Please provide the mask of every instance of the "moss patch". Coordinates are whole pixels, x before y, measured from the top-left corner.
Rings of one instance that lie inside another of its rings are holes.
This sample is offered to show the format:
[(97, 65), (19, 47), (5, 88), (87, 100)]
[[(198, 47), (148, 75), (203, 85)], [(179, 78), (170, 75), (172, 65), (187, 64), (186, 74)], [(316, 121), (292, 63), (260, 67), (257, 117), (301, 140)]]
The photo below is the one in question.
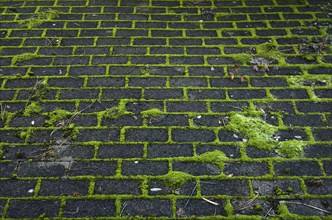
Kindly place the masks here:
[(31, 116), (33, 114), (38, 114), (42, 111), (42, 107), (40, 106), (38, 102), (33, 101), (25, 107), (23, 114), (23, 116)]
[(60, 109), (50, 112), (48, 116), (49, 116), (49, 120), (47, 120), (45, 121), (46, 125), (51, 126), (55, 125), (55, 124), (61, 120), (66, 119), (68, 119), (66, 118), (72, 114), (72, 113), (66, 110)]
[(290, 158), (302, 155), (303, 149), (303, 148), (305, 145), (303, 141), (295, 140), (292, 140), (288, 141), (283, 141), (278, 144), (277, 148), (277, 152), (282, 154), (289, 158)]
[(163, 180), (165, 185), (175, 189), (178, 188), (179, 188), (185, 184), (188, 180), (192, 178), (192, 176), (186, 173), (177, 171), (172, 171), (167, 174), (163, 176)]
[(142, 117), (147, 118), (147, 117), (151, 117), (155, 118), (158, 117), (164, 113), (160, 110), (161, 109), (155, 108), (147, 110), (141, 112)]
[(100, 118), (116, 119), (127, 114), (131, 114), (131, 112), (126, 111), (126, 101), (121, 99), (118, 105), (119, 106), (112, 107), (103, 111), (99, 112), (98, 117), (98, 118), (102, 119)]
[(49, 21), (59, 16), (59, 12), (55, 10), (50, 9), (46, 11), (38, 13), (36, 16), (29, 19), (24, 20), (20, 21), (19, 22), (20, 25), (24, 25), (25, 26), (29, 29), (36, 27), (42, 24), (47, 21)]
[(248, 145), (256, 147), (260, 149), (270, 150), (273, 149), (276, 143), (271, 137), (276, 131), (278, 131), (277, 127), (271, 125), (259, 118), (247, 117), (242, 115), (236, 114), (230, 115), (230, 121), (226, 128), (228, 130), (233, 132), (242, 134), (248, 138)]
[(200, 162), (204, 162), (217, 164), (221, 170), (223, 169), (224, 165), (224, 161), (228, 159), (226, 155), (222, 152), (218, 150), (216, 150), (212, 152), (207, 152), (198, 156), (197, 159)]

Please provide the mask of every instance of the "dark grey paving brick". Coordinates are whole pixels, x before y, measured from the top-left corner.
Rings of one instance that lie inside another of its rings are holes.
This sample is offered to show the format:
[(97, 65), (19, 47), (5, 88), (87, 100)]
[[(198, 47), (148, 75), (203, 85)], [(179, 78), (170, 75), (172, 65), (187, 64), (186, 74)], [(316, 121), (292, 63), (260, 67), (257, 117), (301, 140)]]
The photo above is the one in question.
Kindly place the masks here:
[(305, 179), (306, 189), (309, 194), (322, 195), (326, 195), (331, 194), (332, 190), (332, 180), (330, 179), (322, 179), (316, 178), (314, 179)]
[(137, 180), (123, 179), (120, 180), (116, 179), (112, 179), (108, 180), (105, 179), (95, 180), (95, 189), (94, 193), (97, 194), (105, 194), (109, 195), (116, 194), (123, 194), (140, 195), (141, 193), (141, 182)]
[(172, 140), (176, 142), (211, 142), (215, 141), (216, 137), (213, 131), (204, 129), (172, 129)]
[(134, 144), (125, 144), (123, 145), (103, 145), (99, 146), (98, 151), (97, 157), (100, 158), (141, 158), (143, 157), (143, 153), (144, 145)]
[(324, 128), (320, 129), (316, 128), (318, 129), (312, 129), (312, 132), (315, 140), (318, 141), (331, 141), (332, 139), (332, 129), (330, 128), (326, 128), (326, 129)]
[(89, 181), (85, 180), (43, 180), (40, 187), (39, 195), (42, 196), (64, 196), (71, 195), (73, 196), (78, 194), (78, 195), (82, 196), (87, 195), (89, 186)]
[(166, 105), (167, 111), (170, 112), (205, 112), (207, 111), (207, 107), (205, 102), (167, 102)]
[(293, 175), (300, 176), (318, 176), (322, 175), (321, 171), (317, 163), (318, 162), (310, 161), (293, 161), (295, 162), (289, 161), (291, 162), (287, 162), (273, 163), (275, 175), (278, 176), (295, 176)]
[(267, 163), (259, 162), (228, 162), (223, 166), (225, 166), (223, 171), (226, 175), (243, 176), (260, 176), (264, 175), (269, 174), (269, 170), (268, 165)]
[(219, 215), (226, 216), (227, 214), (223, 207), (225, 206), (226, 202), (225, 200), (215, 199), (210, 199), (214, 202), (218, 203), (220, 205), (216, 206), (214, 205), (206, 202), (200, 199), (192, 199), (188, 201), (187, 199), (178, 199), (176, 202), (176, 210), (177, 217), (181, 218), (197, 216), (211, 216)]
[(170, 217), (172, 216), (172, 204), (170, 200), (150, 199), (143, 199), (137, 200), (139, 199), (135, 199), (131, 200), (124, 200), (122, 206), (123, 212), (123, 216), (141, 216), (145, 217), (153, 215), (157, 217), (163, 217), (161, 216)]
[(68, 171), (69, 176), (111, 176), (115, 175), (115, 172), (117, 167), (117, 163), (112, 161), (108, 162), (106, 161), (77, 161), (73, 163)]
[(163, 175), (168, 173), (168, 162), (164, 161), (123, 161), (122, 164), (122, 174), (127, 176), (136, 175)]
[(173, 162), (172, 166), (174, 171), (178, 171), (188, 173), (195, 176), (210, 175), (219, 175), (221, 172), (220, 168), (216, 165), (209, 163), (182, 162)]
[[(296, 203), (292, 203), (286, 204), (288, 209), (290, 213), (295, 214), (306, 217), (315, 215), (320, 216), (326, 215), (328, 213), (318, 210), (318, 209), (320, 209), (328, 211), (329, 213), (332, 211), (331, 207), (332, 201), (332, 199), (325, 199), (321, 198), (323, 199), (306, 199), (293, 201)], [(317, 209), (306, 208), (303, 208), (303, 207), (302, 203), (307, 204), (314, 207), (319, 208)]]
[(299, 180), (293, 179), (286, 179), (282, 180), (252, 180), (252, 185), (253, 189), (263, 196), (271, 196), (275, 195), (276, 191), (280, 189), (283, 193), (287, 195), (294, 194), (303, 194), (300, 184)]
[(45, 217), (57, 217), (60, 207), (60, 201), (58, 200), (11, 200), (9, 204), (9, 207), (7, 211), (6, 218), (38, 218), (42, 215)]
[(162, 115), (158, 117), (152, 117), (147, 119), (147, 124), (150, 126), (188, 126), (189, 124), (188, 116), (186, 115), (180, 115), (176, 114), (172, 115), (170, 114), (166, 114), (168, 115)]
[(65, 165), (69, 165), (70, 162), (66, 162), (64, 161), (62, 162), (26, 162), (20, 163), (18, 168), (17, 175), (20, 177), (61, 177), (65, 175), (66, 170)]
[(66, 200), (66, 204), (65, 206), (63, 215), (66, 217), (71, 218), (91, 216), (92, 217), (102, 217), (115, 216), (116, 211), (115, 200), (111, 199), (97, 200), (90, 200), (85, 199), (81, 200), (69, 199), (70, 200)]
[(205, 180), (201, 180), (201, 192), (203, 196), (210, 196), (215, 195), (215, 196), (219, 195), (240, 196), (248, 196), (250, 192), (249, 193), (249, 188), (248, 181), (246, 180), (233, 180), (229, 179), (225, 180), (213, 180), (207, 179)]
[(168, 139), (168, 133), (166, 129), (162, 129), (158, 128), (154, 129), (151, 128), (147, 129), (126, 129), (126, 134), (125, 132), (126, 140), (127, 141), (132, 142), (130, 141), (139, 142), (166, 142)]
[(77, 140), (78, 142), (95, 141), (102, 141), (106, 142), (111, 141), (119, 141), (120, 139), (120, 133), (119, 129), (109, 128), (111, 129), (81, 129), (79, 130), (79, 134)]
[[(33, 194), (36, 185), (36, 181), (15, 180), (14, 180), (1, 180), (0, 183), (0, 195), (3, 197), (30, 197), (34, 196), (34, 192)], [(31, 189), (32, 191), (32, 192), (30, 191)]]
[(189, 157), (193, 156), (193, 146), (190, 144), (166, 144), (168, 145), (162, 144), (149, 144), (147, 148), (148, 154), (147, 152), (147, 156), (151, 158), (170, 157)]

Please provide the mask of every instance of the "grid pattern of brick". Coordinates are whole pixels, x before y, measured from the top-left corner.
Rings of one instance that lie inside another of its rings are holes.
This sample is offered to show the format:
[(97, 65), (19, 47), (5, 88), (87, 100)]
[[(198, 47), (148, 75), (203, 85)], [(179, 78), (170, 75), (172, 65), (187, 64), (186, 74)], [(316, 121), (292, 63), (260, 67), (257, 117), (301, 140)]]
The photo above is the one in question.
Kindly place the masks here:
[[(195, 217), (278, 216), (285, 220), (300, 216), (332, 216), (332, 89), (331, 85), (332, 63), (331, 28), (332, 6), (330, 1), (320, 0), (74, 0), (1, 0), (0, 8), (0, 217), (5, 218), (114, 218), (134, 216), (174, 218)], [(279, 141), (301, 140), (305, 145), (303, 152), (290, 159), (274, 150), (266, 150), (246, 145), (247, 137), (229, 130), (227, 126), (232, 114), (253, 115), (278, 128), (275, 138)], [(265, 54), (277, 52), (277, 56), (259, 60), (259, 48), (263, 45), (273, 45)], [(185, 174), (187, 179), (181, 186), (176, 187), (168, 182), (176, 182), (179, 177), (169, 178), (170, 174)], [(225, 159), (203, 157), (217, 151), (224, 153)], [(242, 60), (250, 55), (251, 60)]]

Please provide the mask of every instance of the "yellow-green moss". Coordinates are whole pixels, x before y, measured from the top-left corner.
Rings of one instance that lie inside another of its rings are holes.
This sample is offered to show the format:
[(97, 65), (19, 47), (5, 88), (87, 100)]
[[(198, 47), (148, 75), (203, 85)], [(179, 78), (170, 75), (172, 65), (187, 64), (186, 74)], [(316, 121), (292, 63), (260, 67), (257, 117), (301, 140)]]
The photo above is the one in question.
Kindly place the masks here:
[(303, 149), (305, 145), (303, 141), (295, 140), (288, 140), (290, 141), (285, 141), (279, 142), (277, 148), (277, 152), (282, 154), (289, 158), (297, 157), (298, 156), (302, 155)]
[(103, 118), (116, 119), (127, 114), (131, 114), (131, 112), (126, 111), (126, 101), (124, 100), (120, 100), (120, 103), (119, 101), (118, 106), (112, 107), (103, 111), (99, 112), (98, 116), (100, 120)]
[(323, 75), (314, 75), (304, 74), (306, 75), (295, 76), (291, 76), (287, 77), (287, 80), (290, 86), (294, 87), (303, 86), (307, 86), (314, 85), (317, 83), (322, 84), (326, 84), (331, 81), (331, 76)]
[(49, 21), (59, 16), (59, 12), (55, 10), (50, 9), (47, 11), (38, 13), (35, 17), (28, 19), (20, 21), (19, 22), (20, 25), (24, 25), (25, 26), (29, 29), (36, 27), (42, 24), (46, 21)]
[(32, 53), (23, 53), (25, 54), (20, 54), (13, 57), (12, 60), (12, 65), (15, 65), (16, 63), (32, 59), (40, 56), (36, 55), (38, 54)]
[(21, 131), (19, 135), (18, 134), (19, 138), (26, 140), (24, 141), (26, 142), (28, 140), (33, 132), (32, 128), (28, 128), (25, 130)]
[(179, 188), (185, 184), (188, 180), (192, 178), (192, 176), (186, 173), (177, 171), (172, 171), (162, 177), (163, 180), (165, 185), (177, 189), (175, 188)]
[(141, 112), (142, 117), (147, 118), (147, 117), (151, 117), (155, 118), (158, 117), (164, 113), (160, 110), (161, 109), (155, 108), (147, 110)]
[(2, 159), (3, 155), (3, 151), (4, 150), (0, 149), (0, 159)]
[(282, 58), (283, 58), (282, 54), (278, 51), (276, 46), (272, 43), (267, 43), (269, 42), (265, 43), (255, 46), (257, 54), (256, 53), (256, 57), (260, 57), (265, 58), (270, 60), (275, 59), (273, 60), (278, 60)]
[(228, 159), (226, 155), (222, 152), (218, 150), (216, 150), (212, 152), (207, 152), (198, 156), (196, 159), (196, 160), (200, 162), (213, 163), (218, 165), (221, 170), (223, 169), (224, 165), (224, 161)]
[(251, 61), (252, 60), (252, 56), (251, 54), (243, 53), (239, 53), (241, 54), (234, 55), (232, 56), (235, 61), (240, 64), (245, 64)]
[(248, 117), (238, 114), (234, 114), (230, 116), (230, 121), (226, 127), (226, 129), (235, 133), (240, 133), (248, 138), (248, 145), (256, 147), (260, 149), (264, 149), (269, 150), (273, 149), (276, 143), (271, 137), (279, 129), (274, 126), (267, 123), (260, 118)]
[(60, 109), (58, 109), (54, 111), (48, 113), (49, 120), (46, 120), (45, 123), (46, 125), (50, 126), (57, 125), (55, 124), (61, 120), (65, 119), (72, 114), (72, 113), (66, 110)]
[(42, 107), (40, 106), (38, 102), (33, 101), (25, 107), (23, 114), (23, 116), (31, 116), (33, 114), (38, 114), (42, 111)]

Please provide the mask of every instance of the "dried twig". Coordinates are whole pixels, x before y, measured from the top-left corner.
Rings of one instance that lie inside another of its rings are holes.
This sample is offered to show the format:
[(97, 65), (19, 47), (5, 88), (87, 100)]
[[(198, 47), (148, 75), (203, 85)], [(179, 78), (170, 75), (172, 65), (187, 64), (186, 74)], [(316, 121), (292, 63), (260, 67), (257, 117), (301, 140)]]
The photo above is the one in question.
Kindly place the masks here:
[[(190, 197), (192, 197), (196, 189), (197, 185), (197, 182), (196, 184), (192, 191), (190, 195)], [(189, 198), (186, 203), (184, 207), (184, 208), (189, 204), (190, 198)]]
[(286, 203), (291, 204), (302, 205), (316, 210), (326, 213), (332, 213), (328, 211), (312, 205), (300, 202), (286, 201), (284, 200), (280, 201)]
[(235, 206), (234, 210), (242, 210), (246, 209), (250, 207), (252, 207), (253, 204), (252, 204), (256, 199), (259, 195), (258, 191), (257, 194), (251, 199), (250, 199), (247, 201), (240, 204), (236, 207)]
[(120, 215), (121, 217), (124, 210), (128, 204), (129, 203), (125, 202), (123, 203), (123, 207), (120, 213)]
[(212, 201), (203, 197), (202, 198), (203, 200), (213, 205), (218, 206), (219, 204), (220, 203), (214, 202)]

